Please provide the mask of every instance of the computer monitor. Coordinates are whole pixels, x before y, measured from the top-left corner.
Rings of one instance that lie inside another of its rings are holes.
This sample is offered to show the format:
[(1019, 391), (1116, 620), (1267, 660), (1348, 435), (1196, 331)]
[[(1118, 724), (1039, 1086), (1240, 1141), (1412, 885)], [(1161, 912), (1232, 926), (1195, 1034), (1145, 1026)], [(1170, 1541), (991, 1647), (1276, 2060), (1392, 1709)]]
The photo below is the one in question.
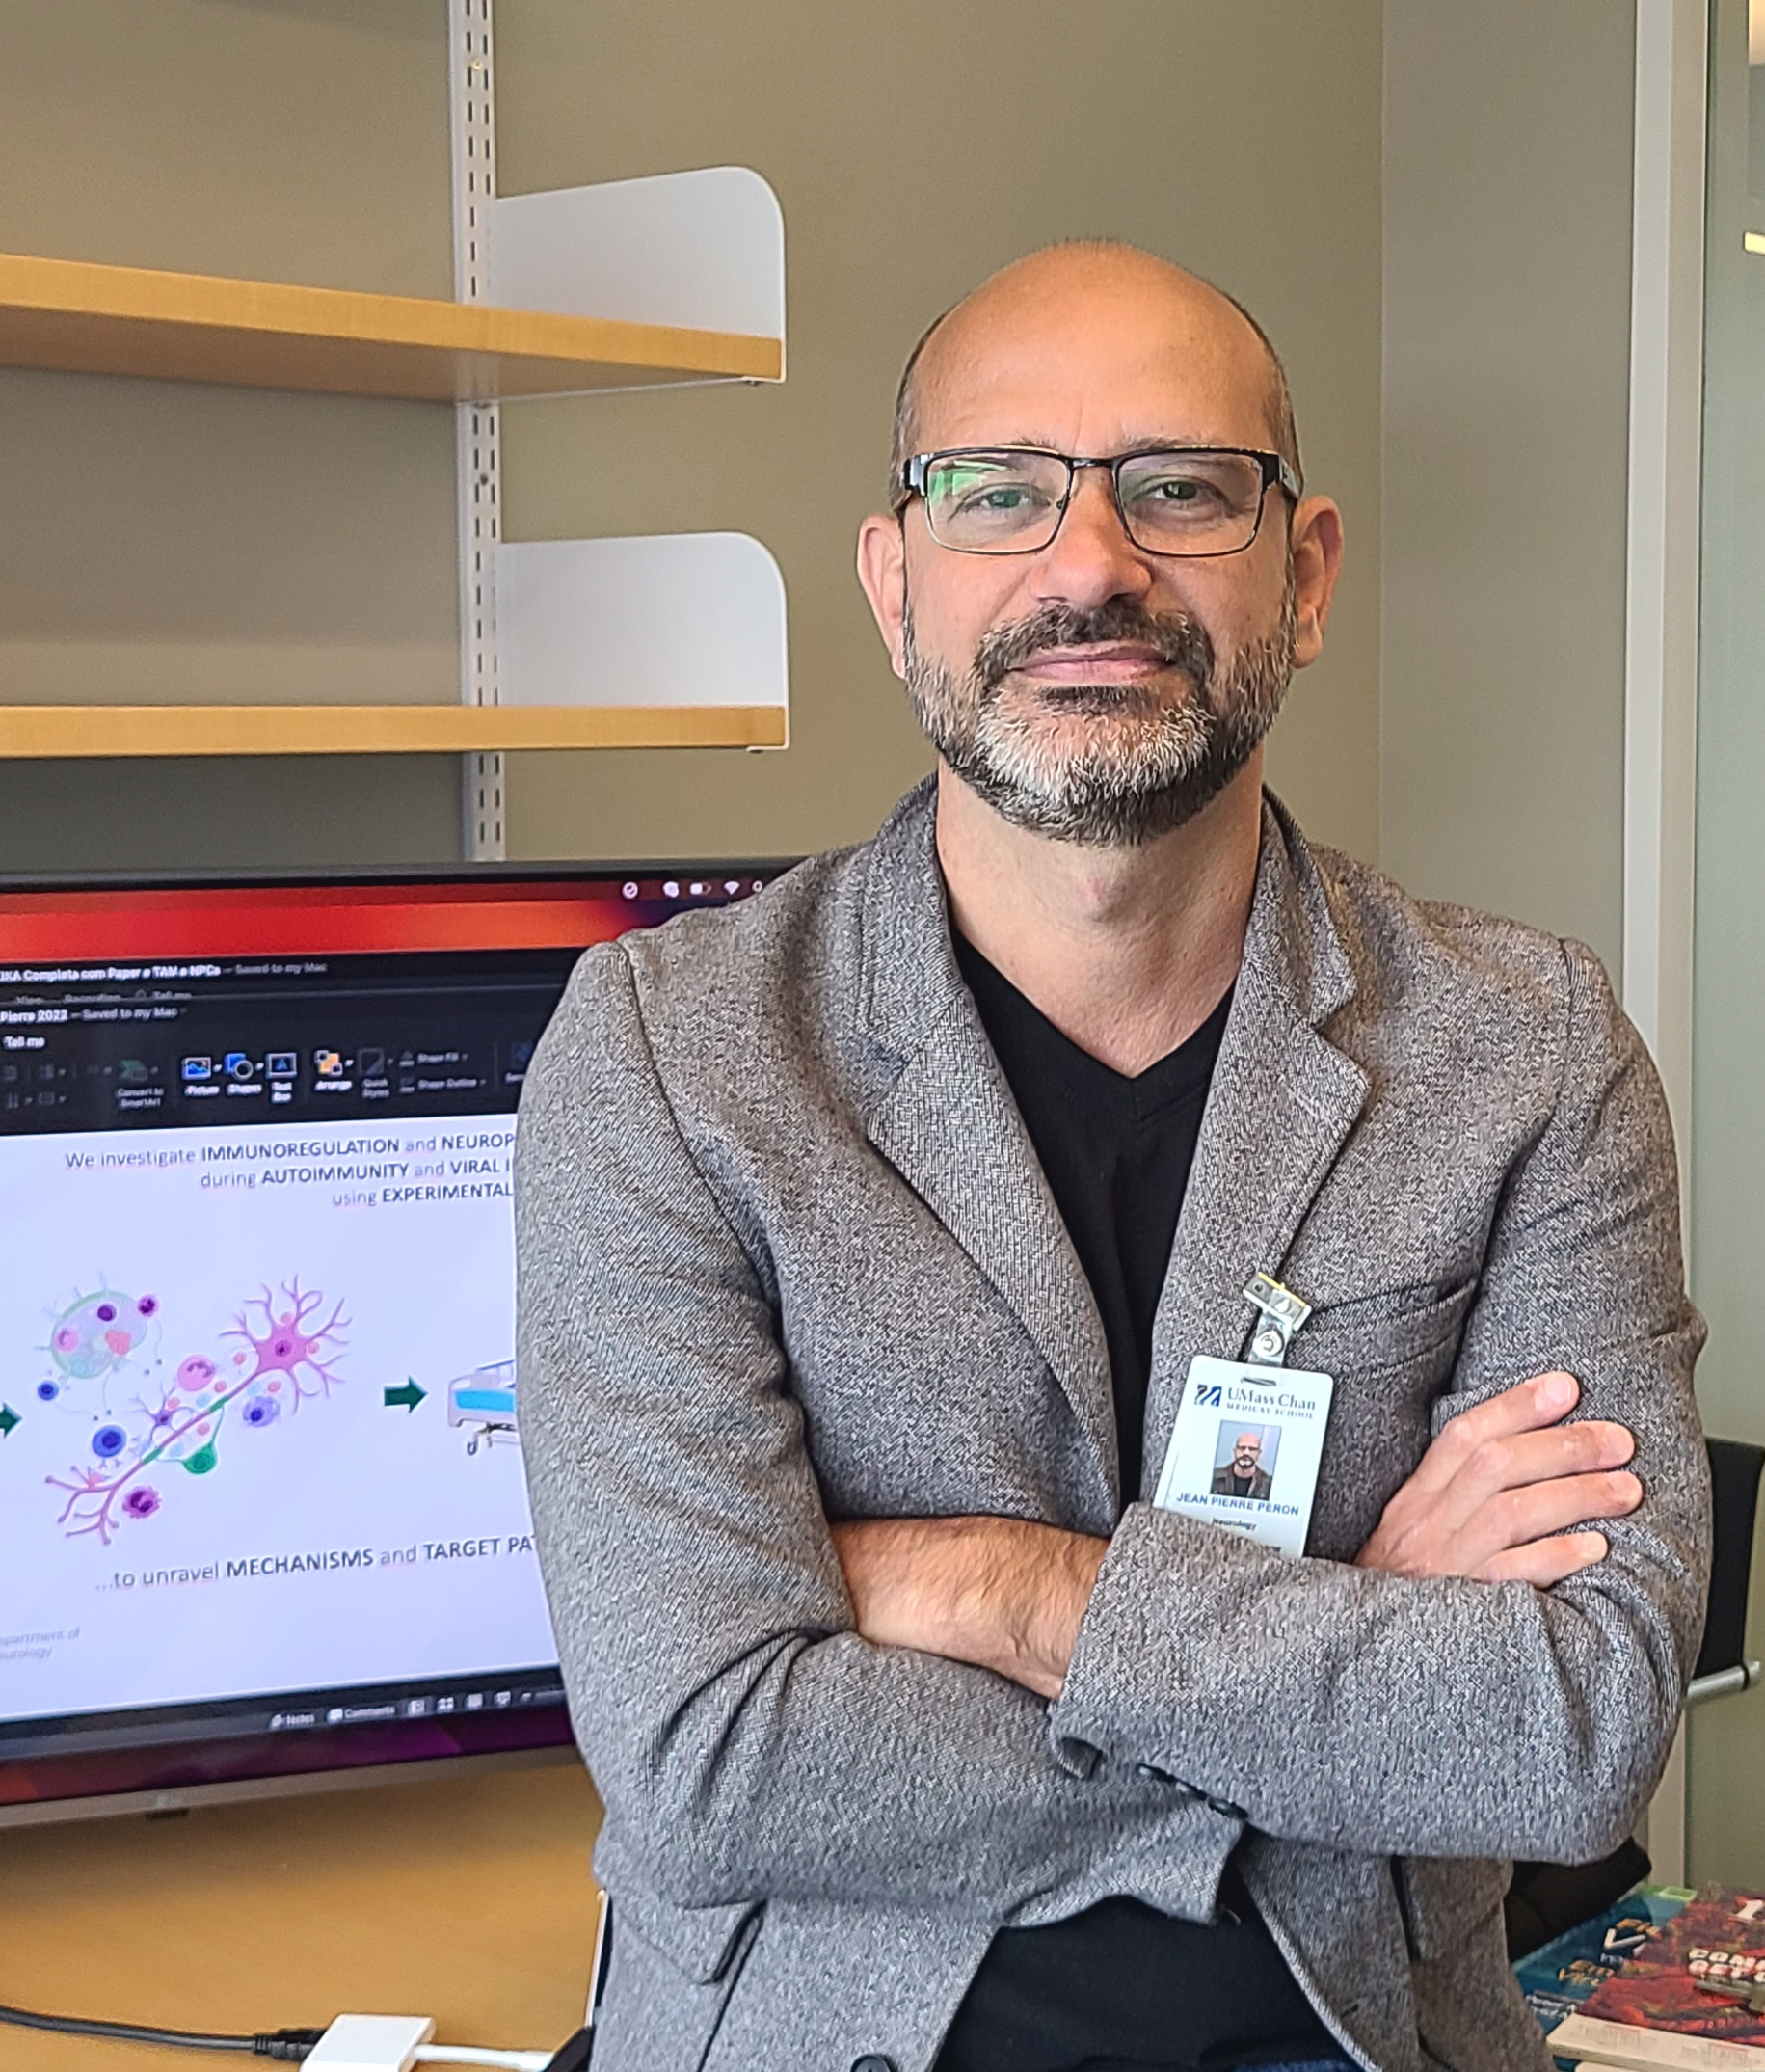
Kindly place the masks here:
[(568, 1746), (569, 1726), (525, 1505), (518, 1440), (511, 1170), (516, 1103), (534, 1046), (583, 947), (760, 889), (784, 864), (697, 863), (337, 876), (0, 882), (0, 1823), (342, 1783), (406, 1766)]

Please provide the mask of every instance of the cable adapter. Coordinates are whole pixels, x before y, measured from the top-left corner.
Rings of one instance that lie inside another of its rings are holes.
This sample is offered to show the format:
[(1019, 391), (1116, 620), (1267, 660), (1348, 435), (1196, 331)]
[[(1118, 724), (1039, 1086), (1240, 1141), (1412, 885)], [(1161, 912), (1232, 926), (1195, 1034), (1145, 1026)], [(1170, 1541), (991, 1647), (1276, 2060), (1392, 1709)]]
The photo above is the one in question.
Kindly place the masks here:
[(411, 2072), (416, 2061), (415, 2049), (433, 2039), (437, 2023), (430, 2017), (345, 2014), (337, 2016), (304, 2063), (314, 2072)]
[(304, 2061), (321, 2072), (414, 2072), (414, 2068), (437, 2063), (500, 2068), (502, 2072), (548, 2072), (555, 2054), (544, 2051), (506, 2050), (433, 2043), (436, 2024), (430, 2017), (347, 2014), (337, 2016)]

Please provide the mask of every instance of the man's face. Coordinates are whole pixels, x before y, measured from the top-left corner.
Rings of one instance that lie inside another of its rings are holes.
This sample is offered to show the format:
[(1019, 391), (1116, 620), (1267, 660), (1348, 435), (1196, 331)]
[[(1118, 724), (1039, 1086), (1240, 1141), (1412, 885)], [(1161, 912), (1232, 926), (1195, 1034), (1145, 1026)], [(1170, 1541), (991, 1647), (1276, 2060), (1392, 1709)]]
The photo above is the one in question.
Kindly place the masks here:
[[(894, 548), (878, 534), (875, 576), (860, 568), (923, 726), (948, 767), (1011, 823), (1083, 846), (1126, 846), (1147, 841), (1190, 819), (1243, 768), (1277, 712), (1294, 665), (1315, 655), (1323, 623), (1314, 599), (1297, 595), (1285, 496), (1270, 490), (1255, 541), (1240, 553), (1178, 559), (1138, 549), (1124, 532), (1105, 470), (1082, 470), (1054, 542), (1032, 554), (988, 555), (954, 552), (932, 540), (918, 498), (902, 512)], [(1249, 327), (1217, 298), (1140, 265), (1063, 263), (1056, 252), (1013, 286), (992, 283), (949, 320), (922, 362), (915, 449), (1030, 444), (1079, 456), (1110, 456), (1154, 444), (1270, 446), (1269, 363)]]
[(1235, 1442), (1233, 1458), (1233, 1469), (1235, 1477), (1242, 1480), (1252, 1477), (1260, 1465), (1261, 1440), (1256, 1435), (1246, 1434), (1238, 1437)]

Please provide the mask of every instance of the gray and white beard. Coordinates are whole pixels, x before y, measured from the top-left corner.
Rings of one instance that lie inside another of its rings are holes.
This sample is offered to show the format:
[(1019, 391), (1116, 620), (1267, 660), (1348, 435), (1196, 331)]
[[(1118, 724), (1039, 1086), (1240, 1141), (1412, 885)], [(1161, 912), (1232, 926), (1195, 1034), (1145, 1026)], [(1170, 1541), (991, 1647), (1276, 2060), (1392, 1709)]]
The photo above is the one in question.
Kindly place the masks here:
[[(1032, 833), (1085, 848), (1127, 848), (1144, 845), (1192, 820), (1238, 774), (1272, 724), (1292, 676), (1297, 609), (1290, 567), (1279, 621), (1273, 634), (1238, 651), (1221, 668), (1206, 628), (1187, 612), (1151, 613), (1122, 598), (1088, 611), (1059, 605), (990, 631), (979, 643), (972, 670), (961, 676), (917, 651), (910, 600), (903, 629), (903, 673), (911, 701), (923, 731), (949, 768), (1010, 823)], [(1124, 641), (1148, 644), (1192, 686), (1190, 698), (1171, 707), (1160, 693), (1132, 684), (1076, 685), (1040, 690), (1041, 712), (1061, 709), (1110, 720), (1105, 739), (1073, 752), (1041, 737), (1035, 715), (1001, 711), (1003, 680), (1039, 650)]]

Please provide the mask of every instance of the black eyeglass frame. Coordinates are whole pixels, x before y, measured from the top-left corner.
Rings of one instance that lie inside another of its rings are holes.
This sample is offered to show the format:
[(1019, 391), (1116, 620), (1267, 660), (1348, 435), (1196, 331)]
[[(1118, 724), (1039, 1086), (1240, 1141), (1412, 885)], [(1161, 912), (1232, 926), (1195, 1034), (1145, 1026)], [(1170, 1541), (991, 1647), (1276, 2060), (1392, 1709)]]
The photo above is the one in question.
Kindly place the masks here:
[[(1138, 551), (1163, 558), (1221, 558), (1247, 551), (1259, 535), (1269, 489), (1278, 487), (1297, 504), (1304, 493), (1297, 472), (1284, 456), (1271, 451), (1229, 446), (1163, 446), (1136, 448), (1118, 455), (1099, 457), (1072, 456), (1045, 447), (1003, 445), (938, 449), (911, 456), (905, 461), (893, 507), (898, 517), (914, 495), (924, 500), (928, 470), (938, 462), (998, 454), (1042, 457), (1062, 462), (1067, 471), (1066, 487), (1057, 503), (1054, 526), (1047, 539), (1032, 547), (955, 547), (938, 537), (927, 515), (927, 529), (934, 542), (946, 551), (988, 556), (1022, 555), (1045, 552), (1057, 536), (1070, 503), (1078, 470), (1102, 467), (1110, 470), (1111, 497), (1125, 535)], [(1158, 453), (1233, 455), (1257, 461), (1262, 477), (1251, 534), (1239, 547), (1191, 552), (1148, 547), (1137, 537), (1123, 507), (1119, 486), (1120, 470), (1127, 464)]]

